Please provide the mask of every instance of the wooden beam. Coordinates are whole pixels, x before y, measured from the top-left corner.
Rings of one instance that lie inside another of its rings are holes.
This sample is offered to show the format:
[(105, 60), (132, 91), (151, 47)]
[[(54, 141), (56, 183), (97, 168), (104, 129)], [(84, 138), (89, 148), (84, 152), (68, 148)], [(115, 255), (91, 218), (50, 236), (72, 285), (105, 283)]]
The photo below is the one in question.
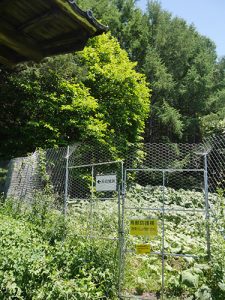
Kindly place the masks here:
[(17, 53), (14, 53), (16, 52), (4, 46), (0, 45), (0, 56), (4, 57), (7, 60), (13, 62), (11, 63), (16, 63), (19, 58)]
[(41, 45), (43, 49), (46, 49), (56, 47), (60, 47), (67, 44), (74, 43), (79, 39), (83, 39), (87, 40), (88, 36), (88, 34), (83, 30), (81, 30), (80, 28), (78, 29), (66, 34), (62, 34), (51, 39), (47, 40), (43, 43)]
[(56, 55), (61, 54), (70, 53), (75, 51), (79, 51), (83, 49), (85, 46), (87, 41), (85, 40), (76, 40), (76, 41), (69, 44), (62, 45), (56, 48), (49, 48), (45, 50), (45, 55), (48, 56)]
[(35, 44), (29, 40), (26, 36), (21, 33), (17, 34), (19, 33), (10, 25), (5, 22), (1, 21), (0, 22), (0, 44), (4, 45), (11, 49), (15, 51), (19, 54), (23, 56), (36, 61), (40, 61), (43, 57), (43, 56), (41, 52), (37, 50), (39, 46)]
[(49, 10), (49, 11), (44, 14), (43, 14), (31, 19), (25, 23), (21, 25), (17, 28), (18, 31), (22, 31), (26, 32), (38, 26), (46, 24), (51, 19), (55, 17), (59, 14), (59, 12), (55, 10)]
[(22, 56), (21, 56), (14, 51), (4, 46), (0, 45), (0, 55), (2, 58), (3, 56), (5, 60), (9, 62), (9, 65), (14, 65), (20, 62), (25, 60), (26, 58)]

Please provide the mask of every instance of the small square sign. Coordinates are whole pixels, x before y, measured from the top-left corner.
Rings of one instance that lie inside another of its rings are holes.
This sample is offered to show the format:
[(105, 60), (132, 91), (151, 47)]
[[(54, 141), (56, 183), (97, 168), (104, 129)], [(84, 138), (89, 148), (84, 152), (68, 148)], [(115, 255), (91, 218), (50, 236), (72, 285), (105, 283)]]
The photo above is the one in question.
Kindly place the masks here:
[(117, 176), (115, 175), (110, 174), (106, 175), (97, 175), (96, 178), (96, 191), (116, 191), (117, 189)]
[(149, 254), (151, 249), (150, 248), (150, 244), (138, 244), (140, 245), (136, 245), (136, 254)]

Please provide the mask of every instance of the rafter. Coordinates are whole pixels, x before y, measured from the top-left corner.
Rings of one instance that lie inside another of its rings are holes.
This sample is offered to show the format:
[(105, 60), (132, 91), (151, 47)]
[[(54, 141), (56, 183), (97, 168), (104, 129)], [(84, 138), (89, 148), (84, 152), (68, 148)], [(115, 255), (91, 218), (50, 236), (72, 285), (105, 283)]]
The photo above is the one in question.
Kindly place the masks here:
[(86, 43), (86, 41), (84, 40), (77, 40), (75, 41), (71, 41), (71, 43), (69, 44), (62, 45), (56, 48), (50, 48), (45, 51), (46, 50), (43, 50), (44, 54), (48, 53), (48, 56), (59, 54), (70, 53), (68, 52), (78, 51), (83, 49)]
[(47, 41), (41, 45), (43, 49), (46, 49), (61, 46), (65, 44), (75, 42), (79, 39), (83, 39), (87, 38), (85, 32), (79, 29), (73, 31), (73, 35), (71, 32), (68, 34), (64, 34), (57, 36), (56, 37), (51, 39)]
[(38, 26), (48, 23), (48, 21), (54, 17), (58, 17), (57, 16), (59, 13), (56, 9), (54, 10), (50, 10), (46, 13), (38, 16), (35, 18), (33, 18), (25, 23), (19, 26), (17, 30), (26, 32)]
[(0, 45), (0, 56), (4, 57), (7, 61), (9, 61), (13, 63), (16, 63), (17, 62), (18, 58), (17, 54), (12, 50), (4, 46)]
[(70, 0), (47, 0), (49, 1), (39, 0), (32, 1), (24, 0), (20, 1), (16, 0), (0, 0), (0, 63), (9, 64), (16, 64), (23, 61), (40, 61), (43, 57), (80, 50), (83, 48), (89, 38), (100, 34), (108, 30), (106, 27), (96, 21), (91, 14), (80, 9), (74, 1)]
[(40, 51), (36, 50), (39, 48), (33, 42), (29, 41), (27, 37), (24, 35), (20, 33), (20, 34), (8, 24), (6, 22), (0, 21), (0, 29), (1, 27), (0, 34), (0, 43), (12, 49), (23, 56), (33, 60), (38, 61), (42, 59), (43, 57)]

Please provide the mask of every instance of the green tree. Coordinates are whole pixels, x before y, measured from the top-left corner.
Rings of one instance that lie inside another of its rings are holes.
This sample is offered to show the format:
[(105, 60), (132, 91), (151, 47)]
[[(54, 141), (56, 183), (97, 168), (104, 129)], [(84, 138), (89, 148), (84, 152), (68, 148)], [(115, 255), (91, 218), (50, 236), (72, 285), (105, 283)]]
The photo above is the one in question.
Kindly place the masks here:
[(225, 133), (225, 58), (222, 58), (217, 64), (214, 76), (215, 80), (214, 89), (213, 93), (211, 95), (207, 104), (207, 114), (202, 117), (201, 120), (201, 128), (203, 135), (208, 135)]
[(126, 51), (121, 50), (118, 42), (108, 34), (107, 34), (91, 40), (86, 48), (79, 55), (83, 66), (87, 68), (87, 76), (83, 82), (89, 89), (90, 93), (97, 101), (99, 105), (99, 112), (104, 120), (108, 125), (109, 135), (105, 138), (111, 140), (113, 144), (117, 144), (122, 152), (129, 143), (137, 143), (143, 140), (143, 135), (145, 127), (145, 121), (149, 113), (150, 99), (149, 89), (147, 86), (145, 76), (135, 71), (136, 63), (130, 62)]
[[(127, 52), (131, 60), (137, 61), (136, 69), (145, 73), (153, 91), (151, 101), (152, 103), (150, 115), (146, 124), (145, 137), (145, 141), (158, 141), (166, 140), (172, 141), (195, 142), (199, 141), (202, 137), (203, 131), (201, 130), (202, 118), (208, 114), (208, 108), (211, 96), (219, 88), (217, 87), (223, 81), (224, 75), (220, 64), (220, 71), (217, 67), (217, 58), (214, 43), (206, 37), (202, 36), (198, 33), (193, 25), (189, 25), (181, 18), (174, 17), (167, 11), (163, 10), (158, 1), (149, 1), (145, 13), (136, 7), (136, 1), (130, 0), (119, 0), (101, 1), (101, 4), (91, 0), (80, 0), (79, 3), (85, 8), (91, 8), (94, 12), (103, 22), (107, 23), (113, 35), (117, 37), (121, 45)], [(217, 81), (215, 81), (215, 76), (217, 72)]]
[(117, 41), (109, 35), (105, 35), (92, 39), (87, 47), (79, 53), (65, 55), (47, 59), (40, 64), (26, 64), (14, 74), (9, 73), (1, 83), (0, 102), (4, 107), (4, 115), (0, 118), (2, 142), (0, 148), (1, 157), (5, 157), (22, 155), (39, 147), (49, 147), (60, 146), (79, 141), (87, 141), (103, 145), (106, 151), (113, 152), (116, 157), (121, 156), (129, 143), (138, 143), (142, 138), (145, 120), (149, 112), (149, 91), (144, 76), (135, 72), (135, 64), (130, 62), (125, 51), (121, 49)]
[[(214, 82), (214, 74), (216, 59), (215, 46), (209, 39), (198, 34), (193, 25), (189, 26), (185, 21), (179, 18), (173, 18), (171, 14), (163, 10), (158, 2), (152, 0), (148, 6), (146, 14), (148, 15), (149, 25), (149, 42), (151, 45), (148, 49), (144, 66), (144, 71), (150, 79), (153, 85), (153, 97), (152, 112), (150, 119), (155, 128), (152, 129), (154, 135), (163, 138), (163, 136), (172, 141), (179, 141), (192, 142), (197, 141), (201, 138), (200, 129), (200, 117), (206, 113), (207, 103), (211, 94)], [(165, 100), (168, 105), (165, 107)]]
[[(6, 104), (4, 117), (1, 121), (1, 130), (5, 135), (4, 143), (1, 146), (1, 154), (21, 155), (27, 152), (32, 151), (37, 147), (52, 147), (56, 145), (62, 146), (66, 144), (70, 141), (80, 140), (82, 135), (95, 135), (97, 140), (105, 131), (106, 126), (98, 115), (98, 105), (95, 99), (90, 95), (88, 89), (81, 83), (77, 83), (72, 77), (69, 81), (63, 78), (58, 74), (46, 67), (47, 61), (40, 66), (36, 66), (32, 68), (27, 68), (16, 75), (8, 78), (8, 83), (2, 87), (0, 95), (0, 101)], [(99, 135), (97, 138), (95, 128), (98, 128)], [(60, 58), (55, 58), (56, 61)]]

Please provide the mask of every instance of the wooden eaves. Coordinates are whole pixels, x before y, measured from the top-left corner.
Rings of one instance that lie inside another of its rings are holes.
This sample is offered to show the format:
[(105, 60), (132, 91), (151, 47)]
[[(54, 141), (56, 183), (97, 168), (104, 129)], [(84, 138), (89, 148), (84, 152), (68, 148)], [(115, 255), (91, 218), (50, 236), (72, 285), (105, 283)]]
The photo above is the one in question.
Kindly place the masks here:
[(45, 57), (75, 51), (82, 50), (89, 38), (102, 34), (108, 28), (97, 22), (90, 11), (85, 12), (78, 7), (74, 0), (0, 0), (0, 64), (14, 65), (20, 62), (32, 60), (37, 62)]

